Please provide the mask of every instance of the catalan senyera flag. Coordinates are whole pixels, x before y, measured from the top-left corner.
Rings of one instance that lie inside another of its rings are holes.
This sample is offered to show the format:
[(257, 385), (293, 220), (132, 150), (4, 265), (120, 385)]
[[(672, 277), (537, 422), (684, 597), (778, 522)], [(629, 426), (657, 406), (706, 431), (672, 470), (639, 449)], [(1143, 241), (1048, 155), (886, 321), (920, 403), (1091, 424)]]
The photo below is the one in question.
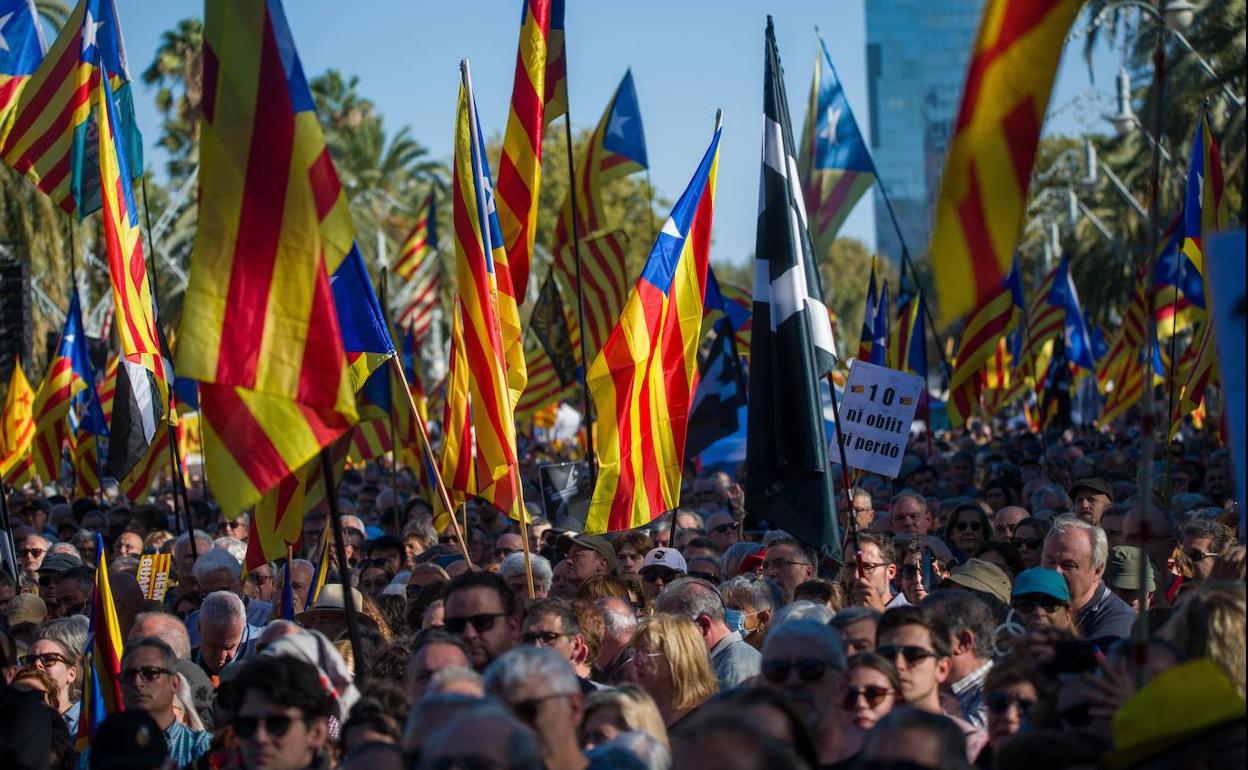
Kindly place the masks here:
[(637, 283), (627, 299), (619, 322), (589, 369), (586, 379), (598, 416), (595, 440), (599, 471), (584, 530), (589, 533), (627, 530), (643, 525), (678, 505), (690, 406), (695, 387), (711, 237), (718, 156), (722, 128), (717, 124), (714, 136), (691, 181), (661, 229)]
[(867, 362), (871, 361), (875, 321), (878, 310), (879, 299), (878, 288), (878, 256), (873, 256), (867, 292), (859, 346), (856, 358)]
[(888, 281), (886, 280), (882, 283), (873, 324), (872, 343), (869, 361), (870, 363), (882, 366), (886, 365), (888, 356), (887, 346), (889, 337), (889, 302)]
[(869, 189), (876, 179), (875, 167), (852, 111), (824, 40), (820, 37), (799, 154), (799, 168), (811, 232), (817, 255), (826, 256), (842, 224), (856, 203)]
[(926, 379), (927, 371), (926, 339), (923, 325), (924, 317), (923, 294), (921, 290), (904, 303), (899, 310), (895, 323), (889, 331), (889, 341), (886, 352), (889, 368), (920, 375)]
[(56, 481), (59, 476), (63, 449), (67, 443), (76, 439), (81, 421), (86, 420), (85, 429), (99, 435), (107, 435), (107, 428), (95, 389), (82, 321), (79, 297), (76, 291), (72, 294), (62, 335), (34, 401), (33, 411), (36, 427), (33, 450), (36, 475), (46, 483)]
[(431, 261), (426, 263), (413, 280), (412, 290), (406, 306), (401, 312), (398, 319), (399, 326), (413, 335), (419, 347), (423, 347), (432, 327), (435, 309), (440, 306), (441, 271), (440, 266)]
[(568, 112), (567, 84), (567, 65), (565, 39), (565, 0), (551, 0), (547, 41), (546, 69), (544, 79), (544, 123), (548, 125)]
[[(453, 503), (458, 504), (476, 494), (477, 486), (472, 427), (472, 413), (469, 369), (464, 340), (464, 324), (461, 317), (461, 309), (457, 301), (452, 321), (450, 354), (442, 425), (443, 435), (439, 461), (442, 478)], [(440, 515), (434, 526), (442, 531), (449, 522), (449, 513), (438, 508)]]
[(123, 644), (117, 612), (111, 589), (102, 535), (96, 533), (95, 585), (90, 618), (89, 638), (90, 643), (86, 656), (84, 689), (76, 743), (80, 752), (88, 746), (96, 729), (108, 715), (124, 711), (120, 686), (120, 664), (123, 651)]
[(205, 7), (203, 128), (200, 145), (201, 157), (199, 223), (184, 306), (177, 363), (181, 375), (198, 381), (207, 475), (227, 516), (247, 509), (358, 421), (336, 296), (329, 281), (355, 246), (348, 207), (315, 114), (315, 107), (280, 1), (246, 4), (209, 0)]
[(0, 0), (0, 54), (0, 129), (4, 124), (8, 114), (28, 80), (36, 71), (43, 59), (45, 47), (33, 0)]
[(321, 591), (326, 583), (330, 569), (329, 553), (332, 534), (327, 528), (322, 537), (315, 562), (313, 575), (310, 581), (303, 609), (305, 611), (313, 607)]
[(0, 157), (49, 196), (62, 209), (81, 218), (101, 208), (99, 167), (89, 144), (97, 127), (90, 121), (99, 97), (98, 81), (102, 70), (108, 74), (116, 101), (118, 119), (113, 130), (125, 136), (129, 155), (128, 169), (135, 179), (143, 173), (142, 142), (135, 122), (128, 66), (115, 0), (80, 0), (37, 70), (27, 80), (11, 109), (8, 121), (0, 125)]
[(1163, 234), (1152, 270), (1150, 290), (1158, 336), (1164, 339), (1190, 327), (1204, 318), (1206, 313), (1205, 291), (1203, 272), (1184, 251), (1184, 215), (1181, 210)]
[(996, 296), (1010, 268), (1020, 232), (1037, 145), (1066, 36), (1084, 0), (986, 0), (949, 148), (936, 209), (931, 249), (942, 317), (951, 322)]
[(538, 202), (541, 178), (541, 159), (544, 116), (551, 0), (524, 0), (510, 107), (499, 164), (496, 194), (506, 262), (495, 265), (500, 291), (511, 294), (518, 305), (524, 302), (537, 227)]
[(33, 410), (35, 394), (22, 368), (20, 356), (15, 361), (7, 390), (0, 427), (0, 481), (16, 486), (28, 476), (33, 467), (31, 453), (35, 432)]
[[(1195, 133), (1190, 157), (1183, 216), (1183, 255), (1204, 275), (1204, 241), (1206, 237), (1226, 227), (1229, 219), (1228, 202), (1225, 195), (1225, 183), (1217, 145), (1213, 138), (1206, 114), (1202, 114), (1201, 122)], [(1207, 311), (1191, 346), (1195, 353), (1183, 373), (1182, 388), (1171, 417), (1171, 436), (1176, 431), (1184, 416), (1192, 413), (1203, 404), (1207, 386), (1218, 379), (1217, 351), (1212, 320)], [(1211, 294), (1205, 286), (1205, 296)]]
[(984, 387), (985, 371), (992, 359), (1002, 351), (1004, 340), (1021, 320), (1024, 308), (1024, 295), (1020, 269), (1017, 260), (997, 294), (970, 314), (963, 325), (946, 406), (951, 425), (955, 427), (963, 425), (973, 414), (980, 401), (980, 395)]
[(504, 255), (496, 212), (489, 168), (465, 61), (459, 97), (452, 186), (457, 278), (464, 329), (464, 347), (471, 376), (472, 423), (475, 430), (479, 496), (508, 514), (522, 509), (519, 484), (514, 409), (526, 381), (518, 315), (513, 298), (498, 289), (497, 260)]
[(436, 224), (436, 206), (434, 192), (431, 188), (421, 208), (422, 215), (406, 238), (394, 266), (394, 271), (402, 280), (411, 280), (424, 263), (427, 257), (437, 249)]
[(120, 349), (120, 362), (115, 381), (109, 449), (105, 472), (117, 479), (125, 478), (142, 462), (168, 421), (169, 390), (173, 377), (172, 367), (165, 356), (157, 329), (151, 284), (148, 278), (124, 135), (118, 132), (117, 110), (109, 79), (101, 78), (97, 105), (100, 171), (102, 190), (104, 234)]
[[(597, 355), (617, 322), (630, 288), (630, 276), (628, 268), (628, 251), (629, 239), (622, 229), (614, 229), (595, 233), (581, 239), (581, 280), (584, 290), (584, 311), (589, 361)], [(557, 254), (553, 265), (556, 276), (563, 282), (568, 297), (577, 297), (575, 262), (572, 245), (568, 244)], [(579, 327), (578, 312), (571, 313), (572, 323)], [(576, 335), (579, 343), (579, 329)]]
[(110, 353), (107, 359), (103, 378), (99, 385), (99, 397), (106, 424), (111, 424), (114, 400), (116, 395), (116, 384), (119, 365), (119, 356), (115, 353)]

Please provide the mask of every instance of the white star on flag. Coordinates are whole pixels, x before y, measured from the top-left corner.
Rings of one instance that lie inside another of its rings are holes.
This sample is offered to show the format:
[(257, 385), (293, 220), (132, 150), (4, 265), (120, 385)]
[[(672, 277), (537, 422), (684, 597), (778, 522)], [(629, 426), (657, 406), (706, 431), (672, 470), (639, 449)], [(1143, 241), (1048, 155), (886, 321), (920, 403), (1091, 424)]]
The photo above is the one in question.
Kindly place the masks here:
[(96, 44), (99, 28), (103, 26), (105, 22), (94, 22), (88, 9), (82, 29), (82, 51), (85, 52)]
[(842, 111), (840, 107), (835, 107), (830, 105), (827, 110), (827, 126), (819, 133), (828, 140), (829, 144), (837, 144), (837, 130)]
[(10, 49), (6, 39), (3, 37), (3, 28), (14, 14), (14, 12), (11, 12), (0, 18), (0, 50), (5, 51), (9, 51)]
[(617, 135), (622, 138), (625, 136), (624, 131), (624, 124), (632, 120), (632, 116), (623, 115), (618, 112), (613, 112), (609, 122), (608, 134)]

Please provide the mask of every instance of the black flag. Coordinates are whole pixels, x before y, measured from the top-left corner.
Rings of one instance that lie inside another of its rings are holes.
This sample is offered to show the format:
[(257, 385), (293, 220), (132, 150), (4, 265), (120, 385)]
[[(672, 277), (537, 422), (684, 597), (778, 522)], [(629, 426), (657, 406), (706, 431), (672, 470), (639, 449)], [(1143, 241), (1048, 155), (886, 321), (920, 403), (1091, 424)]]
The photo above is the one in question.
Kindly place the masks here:
[(566, 387), (577, 379), (577, 364), (571, 341), (570, 331), (555, 277), (552, 272), (547, 275), (534, 306), (530, 319), (530, 325), (534, 332), (538, 341), (546, 352), (562, 385)]
[(781, 66), (769, 16), (765, 42), (764, 121), (751, 348), (747, 454), (746, 507), (750, 513), (839, 559), (841, 545), (835, 513), (833, 486), (822, 407), (821, 389), (827, 386), (823, 378), (833, 369), (835, 348), (829, 315), (824, 303), (801, 191)]

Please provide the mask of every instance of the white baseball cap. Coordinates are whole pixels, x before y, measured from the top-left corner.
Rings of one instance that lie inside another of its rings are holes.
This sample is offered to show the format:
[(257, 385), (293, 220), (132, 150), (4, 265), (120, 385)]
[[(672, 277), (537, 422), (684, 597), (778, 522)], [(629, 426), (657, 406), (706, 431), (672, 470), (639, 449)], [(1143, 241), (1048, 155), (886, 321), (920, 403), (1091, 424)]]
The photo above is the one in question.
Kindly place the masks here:
[(687, 572), (687, 564), (685, 559), (679, 551), (671, 548), (660, 547), (650, 550), (646, 555), (641, 569), (652, 566), (663, 566), (681, 572)]

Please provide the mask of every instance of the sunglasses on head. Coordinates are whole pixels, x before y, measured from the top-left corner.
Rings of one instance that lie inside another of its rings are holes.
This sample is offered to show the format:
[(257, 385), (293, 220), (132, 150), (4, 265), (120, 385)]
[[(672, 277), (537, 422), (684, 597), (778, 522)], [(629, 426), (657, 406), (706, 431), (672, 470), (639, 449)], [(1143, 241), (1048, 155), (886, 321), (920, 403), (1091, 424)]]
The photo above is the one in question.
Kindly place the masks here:
[(485, 613), (464, 617), (446, 618), (444, 624), (447, 631), (453, 634), (462, 634), (469, 623), (478, 634), (486, 633), (494, 627), (498, 618), (504, 617), (505, 613)]
[(851, 689), (846, 691), (841, 704), (843, 710), (850, 711), (856, 708), (859, 698), (864, 698), (869, 708), (876, 708), (890, 695), (896, 694), (892, 689), (876, 686), (867, 686), (861, 688)]
[(790, 672), (795, 670), (802, 682), (813, 683), (822, 680), (829, 669), (829, 664), (822, 660), (809, 658), (797, 660), (774, 660), (763, 662), (761, 669), (763, 676), (768, 680), (777, 684), (785, 682), (789, 678)]
[(1015, 599), (1011, 606), (1017, 611), (1024, 614), (1028, 614), (1035, 611), (1038, 607), (1047, 613), (1054, 613), (1059, 609), (1068, 605), (1055, 597), (1043, 596), (1026, 596)]
[(954, 529), (960, 532), (969, 530), (973, 532), (980, 532), (982, 528), (981, 522), (974, 520), (960, 520), (954, 525)]
[(1010, 541), (1015, 547), (1020, 549), (1025, 548), (1033, 550), (1039, 549), (1043, 544), (1042, 539), (1037, 537), (1021, 538), (1023, 537), (1015, 537)]
[(1004, 714), (1011, 705), (1017, 705), (1022, 715), (1027, 715), (1035, 703), (1035, 699), (1028, 699), (1002, 692), (992, 692), (987, 694), (985, 701), (989, 712), (997, 715)]
[(908, 665), (913, 665), (926, 659), (939, 657), (936, 652), (921, 647), (908, 645), (885, 645), (876, 647), (876, 652), (887, 660), (895, 662), (900, 655)]
[(285, 736), (289, 731), (295, 719), (288, 715), (280, 714), (263, 717), (243, 716), (237, 717), (234, 722), (234, 731), (237, 736), (243, 739), (250, 739), (256, 735), (262, 723), (266, 733), (270, 736), (279, 738)]

